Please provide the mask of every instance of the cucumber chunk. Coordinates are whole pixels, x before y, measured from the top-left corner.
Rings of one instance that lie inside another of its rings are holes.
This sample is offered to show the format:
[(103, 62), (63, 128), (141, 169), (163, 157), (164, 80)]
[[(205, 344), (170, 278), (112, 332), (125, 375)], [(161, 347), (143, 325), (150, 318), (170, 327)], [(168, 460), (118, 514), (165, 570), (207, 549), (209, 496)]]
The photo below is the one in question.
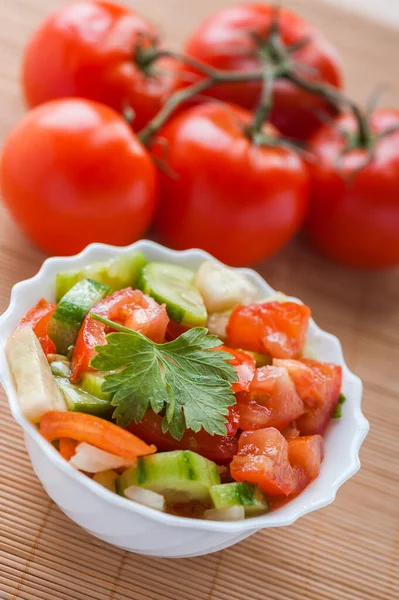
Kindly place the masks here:
[(186, 450), (173, 451), (150, 455), (139, 458), (136, 467), (129, 467), (116, 481), (116, 490), (118, 494), (123, 496), (126, 489), (133, 485), (145, 488), (163, 495), (169, 505), (181, 502), (186, 502), (194, 500), (205, 502), (210, 501), (210, 491), (211, 487), (220, 483), (220, 479), (217, 465), (211, 461), (193, 452)]
[(210, 491), (211, 497), (215, 507), (218, 510), (227, 509), (234, 506), (243, 506), (246, 515), (253, 515), (268, 512), (268, 503), (265, 495), (256, 485), (243, 482), (232, 482), (213, 486)]
[(50, 368), (53, 375), (65, 378), (69, 378), (70, 376), (70, 363), (65, 362), (60, 360), (57, 360), (50, 363)]
[(98, 398), (109, 401), (112, 399), (112, 394), (108, 392), (102, 392), (102, 386), (105, 380), (103, 375), (97, 372), (84, 372), (82, 376), (80, 383), (80, 388)]
[(84, 390), (73, 384), (67, 379), (63, 377), (56, 376), (55, 380), (59, 389), (62, 393), (65, 399), (69, 411), (81, 412), (90, 414), (105, 418), (111, 417), (114, 409), (110, 401), (96, 397)]
[(269, 355), (243, 349), (240, 349), (240, 351), (244, 352), (250, 355), (255, 359), (257, 368), (269, 365), (272, 365), (272, 357)]
[(16, 383), (18, 401), (22, 414), (31, 422), (38, 423), (43, 415), (49, 411), (56, 410), (60, 411), (67, 409), (65, 401), (55, 382), (49, 365), (38, 339), (30, 327), (20, 327), (12, 334), (6, 343), (5, 352)]
[(74, 285), (60, 300), (49, 324), (48, 332), (50, 337), (56, 345), (57, 352), (61, 354), (66, 354), (69, 347), (75, 343), (79, 330), (86, 315), (93, 305), (110, 293), (109, 287), (96, 281), (88, 279), (83, 279)]
[(115, 258), (104, 262), (94, 263), (79, 270), (72, 270), (57, 274), (56, 279), (56, 297), (58, 302), (79, 280), (87, 278), (97, 281), (110, 287), (114, 290), (118, 290), (127, 287), (136, 287), (138, 275), (147, 261), (141, 252), (135, 252), (131, 254)]
[(202, 297), (194, 285), (195, 273), (187, 268), (167, 263), (157, 262), (149, 262), (142, 270), (138, 282), (138, 287), (145, 293), (151, 296), (160, 304), (165, 304), (169, 317), (175, 321), (186, 327), (205, 326), (207, 318), (207, 312)]

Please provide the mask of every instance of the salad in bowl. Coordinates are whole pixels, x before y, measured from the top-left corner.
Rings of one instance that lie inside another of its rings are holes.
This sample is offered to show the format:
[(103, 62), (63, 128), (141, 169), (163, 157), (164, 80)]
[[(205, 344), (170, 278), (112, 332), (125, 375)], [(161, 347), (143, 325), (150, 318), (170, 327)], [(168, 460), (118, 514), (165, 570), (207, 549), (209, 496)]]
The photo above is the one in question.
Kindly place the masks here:
[(252, 269), (229, 269), (201, 250), (173, 251), (145, 239), (125, 249), (94, 243), (77, 256), (47, 259), (36, 276), (13, 287), (9, 309), (0, 317), (0, 375), (14, 417), (24, 430), (26, 446), (35, 471), (49, 495), (68, 516), (95, 536), (127, 550), (166, 557), (196, 556), (224, 548), (265, 527), (289, 525), (299, 517), (332, 502), (339, 487), (359, 469), (358, 452), (369, 426), (361, 411), (361, 381), (346, 368), (338, 339), (316, 327), (308, 308), (298, 300), (276, 292)]

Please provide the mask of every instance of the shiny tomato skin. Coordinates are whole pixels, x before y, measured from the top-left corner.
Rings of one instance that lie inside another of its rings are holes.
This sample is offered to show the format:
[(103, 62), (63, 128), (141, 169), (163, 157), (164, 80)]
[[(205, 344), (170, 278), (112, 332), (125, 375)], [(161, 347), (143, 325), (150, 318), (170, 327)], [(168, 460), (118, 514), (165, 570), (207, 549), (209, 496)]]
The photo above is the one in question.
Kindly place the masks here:
[(288, 372), (302, 401), (309, 407), (313, 407), (320, 406), (323, 402), (323, 398), (325, 394), (324, 385), (326, 380), (317, 373), (302, 361), (301, 360), (285, 359), (273, 359), (273, 366), (284, 367)]
[(186, 449), (194, 451), (219, 464), (225, 464), (229, 463), (238, 450), (238, 442), (235, 436), (212, 436), (203, 430), (196, 433), (190, 430), (187, 430), (180, 441), (175, 439), (168, 433), (163, 433), (161, 428), (162, 416), (155, 413), (151, 410), (148, 410), (141, 421), (137, 423), (132, 422), (127, 429), (149, 444), (155, 444), (159, 452), (160, 451), (182, 450)]
[(278, 430), (274, 428), (267, 428), (252, 432), (243, 432), (239, 438), (238, 447), (238, 453), (233, 459), (230, 466), (231, 475), (237, 481), (245, 481), (257, 484), (268, 496), (286, 496), (292, 493), (295, 487), (295, 475), (288, 459), (288, 443)]
[(36, 306), (29, 310), (23, 318), (19, 321), (18, 327), (22, 327), (26, 326), (31, 328), (39, 340), (45, 354), (51, 354), (56, 352), (56, 348), (55, 345), (48, 335), (48, 325), (56, 308), (56, 304), (48, 303), (45, 299), (41, 299), (36, 305)]
[(287, 371), (284, 367), (266, 366), (257, 369), (251, 384), (249, 393), (238, 394), (237, 405), (240, 416), (239, 427), (245, 431), (252, 431), (269, 427), (273, 427), (281, 430), (305, 413), (305, 407), (295, 388), (294, 384)]
[(82, 97), (109, 105), (120, 113), (127, 107), (131, 107), (135, 113), (133, 124), (135, 131), (140, 130), (159, 110), (166, 99), (179, 85), (180, 76), (177, 61), (170, 58), (159, 59), (156, 64), (156, 76), (142, 71), (134, 60), (134, 50), (137, 43), (144, 46), (148, 43), (148, 39), (157, 35), (155, 28), (131, 9), (115, 3), (82, 0), (63, 7), (49, 16), (34, 33), (25, 51), (22, 76), (24, 93), (28, 106), (33, 107), (56, 98), (71, 97)]
[[(169, 319), (164, 305), (160, 305), (152, 298), (138, 290), (128, 288), (117, 291), (96, 303), (92, 308), (90, 312), (119, 323), (150, 338), (157, 343), (163, 342)], [(71, 380), (75, 382), (79, 381), (83, 372), (90, 370), (90, 360), (96, 353), (94, 348), (105, 343), (105, 337), (108, 332), (106, 325), (95, 320), (88, 313), (79, 332), (76, 342), (72, 359), (71, 372)]]
[(288, 452), (289, 460), (292, 466), (301, 468), (310, 481), (314, 479), (318, 476), (320, 470), (320, 466), (324, 456), (324, 438), (320, 435), (313, 435), (311, 436), (302, 436), (288, 440)]
[(52, 101), (39, 107), (26, 114), (5, 141), (0, 168), (0, 181), (3, 199), (14, 219), (28, 237), (44, 251), (53, 254), (69, 255), (80, 251), (90, 242), (102, 242), (117, 245), (126, 245), (139, 238), (148, 227), (155, 209), (156, 195), (156, 173), (150, 157), (127, 124), (111, 108), (87, 100), (69, 99)]
[[(316, 159), (308, 164), (312, 180), (311, 203), (305, 227), (305, 235), (312, 246), (328, 258), (352, 267), (365, 268), (382, 268), (399, 266), (399, 130), (374, 143), (374, 157), (368, 166), (362, 167), (367, 156), (366, 150), (354, 150), (339, 159), (346, 141), (338, 129), (354, 133), (356, 128), (353, 116), (348, 114), (337, 118), (331, 125), (325, 125), (313, 137), (310, 142)], [(373, 112), (370, 122), (374, 136), (391, 127), (399, 127), (399, 109), (380, 109)]]
[(299, 356), (305, 343), (310, 315), (310, 310), (307, 306), (291, 302), (266, 302), (244, 306), (237, 306), (231, 313), (227, 326), (227, 342), (230, 346), (248, 349), (255, 352), (266, 353), (275, 358), (295, 358)]
[(238, 378), (238, 382), (233, 383), (232, 390), (235, 392), (249, 391), (251, 383), (255, 374), (256, 364), (255, 358), (246, 352), (230, 348), (224, 345), (220, 345), (213, 350), (223, 351), (232, 354), (234, 358), (226, 360), (236, 368)]
[(305, 436), (324, 433), (332, 417), (337, 406), (342, 384), (342, 367), (331, 363), (323, 363), (309, 359), (303, 359), (301, 360), (315, 372), (315, 382), (320, 390), (320, 394), (323, 399), (322, 404), (310, 409), (295, 422), (301, 434)]
[[(233, 265), (244, 265), (270, 256), (282, 247), (291, 238), (301, 225), (307, 209), (308, 195), (308, 173), (300, 157), (290, 150), (273, 147), (254, 147), (243, 131), (253, 117), (241, 108), (211, 102), (190, 108), (175, 117), (159, 132), (159, 142), (154, 142), (153, 153), (168, 168), (159, 170), (160, 191), (158, 211), (155, 224), (156, 230), (167, 244), (178, 249), (201, 247), (226, 263)], [(274, 131), (267, 126), (264, 130), (270, 133)]]
[[(191, 56), (214, 67), (224, 70), (256, 70), (261, 65), (256, 55), (256, 46), (250, 34), (256, 33), (264, 38), (269, 30), (274, 8), (271, 4), (250, 3), (239, 4), (224, 8), (212, 15), (198, 26), (186, 43), (185, 50)], [(279, 22), (282, 39), (285, 46), (307, 38), (311, 41), (305, 47), (294, 54), (294, 58), (316, 71), (315, 75), (300, 73), (308, 80), (319, 80), (340, 88), (342, 84), (340, 61), (334, 48), (321, 33), (299, 16), (283, 8), (279, 8)], [(328, 113), (329, 109), (323, 102), (280, 78), (274, 85), (273, 99), (274, 106), (271, 116), (272, 123), (285, 135), (302, 139), (308, 138), (321, 123), (318, 113), (323, 110)], [(216, 98), (252, 109), (258, 102), (260, 90), (259, 83), (226, 84), (213, 88), (210, 93)]]

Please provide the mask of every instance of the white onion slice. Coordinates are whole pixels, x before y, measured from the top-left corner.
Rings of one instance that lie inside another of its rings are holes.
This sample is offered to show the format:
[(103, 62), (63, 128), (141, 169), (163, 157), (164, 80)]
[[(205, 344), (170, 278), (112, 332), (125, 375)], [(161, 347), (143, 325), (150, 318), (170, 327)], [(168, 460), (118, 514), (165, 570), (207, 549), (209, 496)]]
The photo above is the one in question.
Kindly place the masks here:
[(132, 485), (127, 488), (124, 493), (127, 498), (136, 502), (147, 506), (160, 511), (165, 511), (165, 500), (162, 495), (152, 491), (136, 486)]
[(252, 302), (258, 294), (254, 285), (248, 280), (246, 276), (232, 269), (211, 261), (205, 261), (200, 266), (197, 272), (195, 280), (195, 285), (202, 297), (209, 313), (218, 312), (222, 312), (232, 308), (238, 304), (248, 304)]
[(236, 521), (241, 520), (245, 518), (245, 511), (243, 506), (236, 505), (231, 507), (223, 509), (210, 509), (204, 512), (204, 518), (208, 520), (223, 521)]
[(228, 322), (231, 314), (231, 310), (219, 313), (214, 313), (209, 315), (206, 326), (207, 326), (209, 333), (217, 336), (224, 341), (227, 335), (227, 328)]
[(125, 458), (109, 453), (90, 444), (83, 442), (76, 447), (75, 455), (69, 461), (72, 466), (81, 471), (84, 471), (88, 473), (96, 473), (109, 470), (117, 469), (121, 467), (129, 467), (137, 461), (135, 460), (128, 460)]

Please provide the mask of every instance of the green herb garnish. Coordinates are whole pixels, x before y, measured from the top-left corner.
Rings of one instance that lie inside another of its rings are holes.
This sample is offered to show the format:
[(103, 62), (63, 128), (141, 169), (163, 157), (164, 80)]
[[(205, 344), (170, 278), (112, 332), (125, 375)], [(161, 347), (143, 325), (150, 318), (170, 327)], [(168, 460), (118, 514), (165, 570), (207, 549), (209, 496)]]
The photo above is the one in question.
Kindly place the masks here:
[(238, 380), (235, 367), (226, 361), (232, 358), (231, 354), (221, 351), (209, 351), (222, 344), (215, 335), (207, 335), (207, 329), (198, 327), (189, 330), (173, 341), (162, 344), (156, 344), (141, 334), (92, 313), (92, 318), (105, 324), (119, 332), (106, 335), (107, 344), (95, 347), (97, 355), (92, 358), (90, 365), (99, 371), (118, 371), (107, 375), (101, 390), (113, 394), (112, 404), (116, 407), (113, 415), (120, 426), (125, 427), (133, 421), (138, 422), (142, 419), (147, 409), (151, 408), (155, 413), (165, 412), (162, 424), (163, 432), (169, 431), (174, 438), (180, 440), (187, 428), (197, 432), (202, 428), (210, 434), (226, 435), (226, 418), (229, 406), (234, 405), (236, 401), (230, 386)]
[(338, 403), (335, 410), (332, 418), (341, 418), (342, 414), (342, 405), (346, 400), (346, 398), (344, 394), (340, 393), (338, 400)]

